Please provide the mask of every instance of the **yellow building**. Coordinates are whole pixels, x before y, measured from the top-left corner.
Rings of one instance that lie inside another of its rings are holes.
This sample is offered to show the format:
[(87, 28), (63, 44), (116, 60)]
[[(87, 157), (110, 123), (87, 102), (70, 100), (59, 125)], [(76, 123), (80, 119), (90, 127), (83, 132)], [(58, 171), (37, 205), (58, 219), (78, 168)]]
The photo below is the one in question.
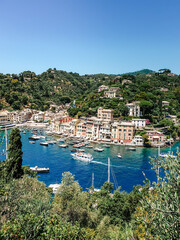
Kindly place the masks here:
[(120, 144), (126, 143), (130, 143), (132, 140), (134, 136), (135, 131), (135, 127), (133, 123), (131, 122), (115, 122), (112, 124), (111, 137), (111, 141), (115, 143), (122, 143)]
[(98, 112), (97, 117), (101, 119), (103, 119), (103, 121), (112, 121), (113, 119), (113, 117), (114, 111), (109, 109), (103, 109), (101, 106), (99, 109), (98, 107)]

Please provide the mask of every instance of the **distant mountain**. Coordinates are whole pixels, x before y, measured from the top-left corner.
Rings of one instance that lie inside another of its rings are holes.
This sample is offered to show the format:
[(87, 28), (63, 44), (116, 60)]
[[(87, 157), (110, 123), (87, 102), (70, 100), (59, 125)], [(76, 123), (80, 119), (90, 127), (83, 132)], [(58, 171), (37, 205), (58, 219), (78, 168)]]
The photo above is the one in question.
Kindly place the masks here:
[(154, 73), (155, 71), (148, 69), (143, 69), (138, 71), (125, 73), (124, 74), (130, 75), (134, 75), (145, 74)]

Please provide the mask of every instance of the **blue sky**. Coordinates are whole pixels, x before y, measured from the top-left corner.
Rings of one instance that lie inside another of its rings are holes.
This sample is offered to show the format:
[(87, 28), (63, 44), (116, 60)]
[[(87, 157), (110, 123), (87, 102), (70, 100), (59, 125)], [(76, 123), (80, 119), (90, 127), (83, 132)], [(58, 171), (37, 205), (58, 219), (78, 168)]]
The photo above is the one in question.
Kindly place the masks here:
[(55, 68), (67, 71), (77, 72), (81, 74), (110, 73), (116, 74), (139, 70), (145, 68), (156, 70), (163, 68), (168, 68), (180, 75), (180, 0), (74, 0), (0, 0), (0, 72), (5, 73), (19, 73), (25, 70), (30, 70), (37, 73), (41, 73), (49, 68)]

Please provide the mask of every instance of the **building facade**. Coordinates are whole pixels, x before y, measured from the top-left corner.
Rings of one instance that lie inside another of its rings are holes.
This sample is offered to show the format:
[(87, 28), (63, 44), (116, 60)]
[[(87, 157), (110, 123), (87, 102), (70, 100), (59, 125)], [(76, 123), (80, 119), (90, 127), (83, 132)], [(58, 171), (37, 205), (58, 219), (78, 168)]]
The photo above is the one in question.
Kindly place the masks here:
[(132, 119), (132, 123), (136, 126), (135, 127), (136, 130), (145, 128), (146, 126), (146, 119)]
[(139, 117), (142, 116), (142, 112), (141, 112), (139, 104), (141, 103), (138, 101), (134, 101), (136, 102), (128, 103), (125, 105), (128, 107), (129, 111), (129, 116), (135, 117)]
[(132, 140), (134, 136), (135, 131), (135, 127), (133, 123), (131, 122), (115, 122), (112, 124), (112, 128), (111, 141), (115, 143), (119, 143), (123, 144), (126, 143), (130, 143)]
[(103, 119), (103, 121), (112, 121), (113, 119), (113, 117), (114, 111), (109, 109), (103, 109), (101, 106), (99, 109), (98, 107), (98, 112), (97, 117), (101, 119)]

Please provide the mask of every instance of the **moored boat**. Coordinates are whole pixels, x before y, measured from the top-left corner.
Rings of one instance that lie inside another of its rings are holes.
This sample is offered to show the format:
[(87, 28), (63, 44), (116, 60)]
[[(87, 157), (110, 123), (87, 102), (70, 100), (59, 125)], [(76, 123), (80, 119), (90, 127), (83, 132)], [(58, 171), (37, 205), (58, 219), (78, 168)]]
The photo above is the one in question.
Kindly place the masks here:
[(39, 140), (40, 138), (40, 136), (34, 135), (33, 135), (29, 137), (29, 139), (34, 140)]
[(47, 146), (48, 146), (48, 142), (40, 142), (40, 145)]
[(99, 147), (95, 148), (94, 147), (94, 151), (96, 151), (101, 152), (105, 150), (102, 148), (97, 148)]
[(68, 147), (68, 145), (66, 144), (61, 144), (57, 146), (64, 148)]
[(132, 147), (128, 147), (129, 148), (125, 148), (127, 149), (125, 150), (136, 151), (136, 148)]
[(111, 145), (103, 144), (103, 147), (109, 148), (110, 146)]
[(50, 169), (48, 168), (40, 168), (37, 166), (33, 167), (30, 167), (31, 170), (39, 173), (46, 173), (50, 171)]
[(160, 153), (159, 156), (163, 158), (169, 158), (167, 157), (173, 158), (177, 157), (169, 152), (167, 154), (165, 153)]
[(62, 184), (50, 184), (48, 187), (52, 189), (54, 195), (55, 193), (56, 195), (56, 193), (58, 189), (61, 185)]
[(122, 157), (119, 152), (117, 155), (118, 158), (122, 158)]

